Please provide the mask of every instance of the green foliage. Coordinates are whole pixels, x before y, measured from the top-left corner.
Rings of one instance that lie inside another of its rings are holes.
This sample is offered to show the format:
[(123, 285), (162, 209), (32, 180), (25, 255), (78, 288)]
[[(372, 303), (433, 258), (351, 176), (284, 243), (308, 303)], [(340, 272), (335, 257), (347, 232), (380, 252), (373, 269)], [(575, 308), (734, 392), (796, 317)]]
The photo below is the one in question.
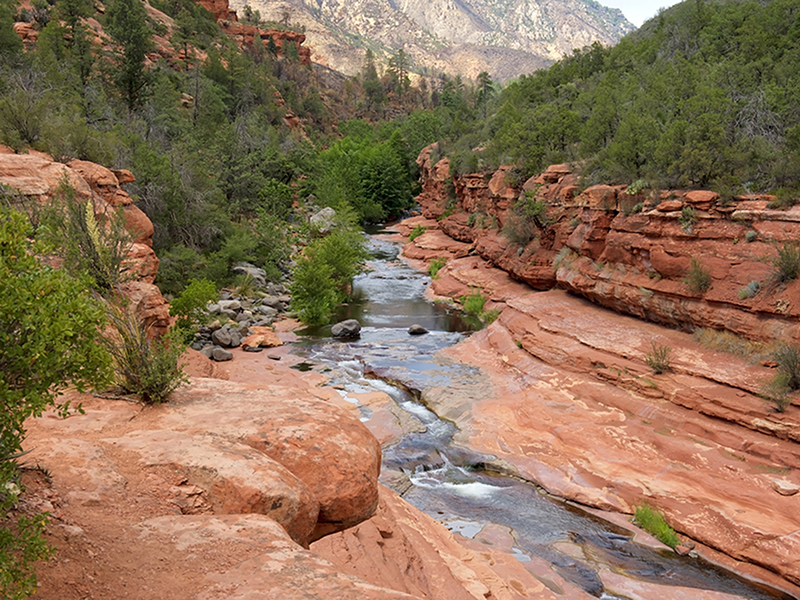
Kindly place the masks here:
[(16, 2), (9, 0), (0, 0), (0, 58), (12, 58), (22, 53), (23, 47), (22, 41), (13, 29), (13, 25), (15, 21), (14, 16), (16, 6)]
[(122, 270), (123, 262), (131, 247), (133, 238), (127, 230), (124, 215), (121, 208), (115, 212), (100, 215), (100, 219), (96, 218), (93, 200), (80, 202), (75, 191), (64, 178), (59, 186), (55, 196), (57, 201), (63, 208), (63, 213), (51, 212), (48, 218), (51, 228), (48, 240), (59, 255), (64, 258), (65, 267), (73, 275), (84, 273), (92, 279), (94, 289), (103, 294), (111, 293), (124, 277)]
[(739, 290), (738, 294), (738, 298), (742, 300), (754, 298), (757, 295), (761, 288), (761, 284), (756, 280), (752, 280), (743, 288)]
[(709, 270), (703, 267), (701, 263), (696, 258), (692, 258), (689, 269), (683, 281), (693, 294), (701, 294), (709, 290), (712, 284), (712, 278)]
[(771, 259), (774, 269), (773, 277), (779, 283), (786, 283), (795, 280), (800, 272), (800, 242), (796, 242), (790, 241), (777, 248), (778, 253), (777, 256)]
[(673, 548), (679, 544), (679, 540), (676, 533), (667, 523), (662, 513), (656, 509), (646, 504), (643, 504), (634, 508), (634, 519), (636, 524), (666, 545)]
[(534, 239), (539, 229), (546, 227), (548, 223), (546, 214), (548, 208), (544, 201), (536, 200), (534, 194), (528, 192), (516, 202), (503, 228), (503, 233), (509, 240), (518, 245), (525, 246)]
[(72, 279), (63, 271), (56, 271), (42, 265), (36, 256), (43, 248), (30, 242), (31, 226), (20, 213), (0, 207), (0, 399), (3, 409), (0, 414), (0, 504), (0, 590), (5, 598), (24, 598), (35, 589), (36, 580), (32, 562), (48, 556), (48, 547), (41, 538), (44, 517), (22, 518), (15, 522), (7, 514), (19, 496), (15, 458), (21, 454), (27, 418), (40, 416), (45, 409), (54, 406), (62, 416), (70, 411), (69, 402), (59, 403), (57, 399), (68, 386), (73, 385), (81, 392), (89, 386), (105, 386), (110, 376), (109, 356), (96, 341), (104, 322), (103, 312), (88, 294), (85, 280)]
[(764, 344), (751, 341), (741, 336), (735, 334), (729, 331), (706, 328), (697, 329), (693, 334), (693, 339), (704, 347), (716, 351), (726, 352), (744, 358), (751, 362), (756, 362), (765, 360), (769, 358), (770, 353)]
[(692, 233), (693, 227), (697, 220), (696, 210), (692, 206), (684, 205), (681, 211), (681, 216), (677, 219), (685, 233)]
[(783, 372), (778, 372), (761, 386), (760, 396), (772, 404), (776, 412), (783, 413), (792, 404), (793, 398), (793, 393), (788, 383), (789, 375)]
[(800, 390), (800, 346), (793, 344), (784, 344), (773, 352), (773, 360), (777, 363), (779, 372), (783, 373), (786, 377), (786, 386), (792, 391)]
[(434, 259), (429, 263), (428, 270), (428, 274), (432, 279), (436, 279), (441, 268), (444, 267), (447, 261), (445, 258), (440, 257)]
[(174, 329), (162, 337), (155, 339), (150, 329), (131, 308), (108, 303), (106, 308), (109, 321), (116, 331), (116, 336), (105, 338), (105, 346), (113, 358), (117, 383), (124, 392), (133, 394), (146, 404), (158, 404), (167, 400), (172, 393), (181, 386), (188, 383), (188, 379), (179, 361), (186, 348), (181, 331)]
[(659, 344), (654, 341), (651, 344), (651, 351), (646, 354), (645, 359), (646, 364), (650, 367), (655, 374), (661, 374), (670, 369), (672, 348), (668, 346)]
[(487, 299), (483, 294), (478, 291), (475, 291), (468, 295), (463, 296), (459, 299), (465, 311), (471, 314), (480, 315), (483, 313), (484, 306)]
[(130, 110), (138, 106), (145, 88), (150, 78), (144, 68), (144, 62), (152, 42), (152, 34), (147, 24), (147, 13), (141, 0), (113, 0), (108, 4), (106, 13), (107, 23), (106, 30), (119, 48), (117, 55), (118, 70), (115, 75), (114, 80)]
[(425, 233), (426, 228), (419, 223), (412, 231), (409, 236), (409, 241), (414, 241), (416, 238)]
[(745, 237), (747, 243), (751, 243), (755, 241), (758, 237), (758, 236), (757, 232), (753, 230), (750, 230), (746, 232)]
[(203, 323), (208, 318), (207, 305), (217, 299), (217, 288), (213, 282), (204, 278), (199, 280), (195, 279), (190, 279), (188, 284), (178, 297), (170, 303), (170, 315), (178, 317), (174, 326), (185, 333), (194, 333), (194, 329)]
[(334, 311), (336, 305), (345, 300), (349, 294), (353, 278), (361, 269), (364, 261), (367, 257), (363, 238), (359, 232), (345, 226), (339, 226), (335, 231), (323, 238), (318, 239), (308, 246), (303, 255), (297, 259), (290, 288), (293, 306), (304, 323), (311, 325), (324, 323)]

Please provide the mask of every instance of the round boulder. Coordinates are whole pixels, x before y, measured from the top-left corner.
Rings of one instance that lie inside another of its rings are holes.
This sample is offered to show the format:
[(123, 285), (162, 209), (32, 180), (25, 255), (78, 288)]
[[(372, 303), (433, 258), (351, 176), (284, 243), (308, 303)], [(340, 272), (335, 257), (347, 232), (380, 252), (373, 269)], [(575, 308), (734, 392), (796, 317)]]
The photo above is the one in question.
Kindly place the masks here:
[(360, 336), (361, 326), (357, 320), (353, 319), (342, 321), (332, 326), (331, 333), (334, 338), (347, 339), (355, 339)]
[(422, 326), (418, 324), (414, 324), (409, 327), (408, 332), (411, 335), (423, 335), (429, 333), (427, 329)]

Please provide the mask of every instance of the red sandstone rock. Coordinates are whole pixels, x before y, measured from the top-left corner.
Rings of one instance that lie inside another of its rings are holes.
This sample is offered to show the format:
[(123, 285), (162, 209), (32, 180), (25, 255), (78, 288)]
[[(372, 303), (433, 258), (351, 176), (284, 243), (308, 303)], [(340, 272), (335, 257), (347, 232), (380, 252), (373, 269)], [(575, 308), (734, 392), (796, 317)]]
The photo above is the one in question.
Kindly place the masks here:
[(670, 212), (677, 211), (681, 210), (684, 205), (683, 201), (679, 200), (668, 200), (660, 203), (655, 209), (661, 212)]
[(242, 348), (254, 348), (258, 347), (271, 348), (283, 345), (283, 342), (277, 335), (271, 327), (259, 326), (254, 326), (250, 328), (250, 335), (243, 340), (241, 344)]

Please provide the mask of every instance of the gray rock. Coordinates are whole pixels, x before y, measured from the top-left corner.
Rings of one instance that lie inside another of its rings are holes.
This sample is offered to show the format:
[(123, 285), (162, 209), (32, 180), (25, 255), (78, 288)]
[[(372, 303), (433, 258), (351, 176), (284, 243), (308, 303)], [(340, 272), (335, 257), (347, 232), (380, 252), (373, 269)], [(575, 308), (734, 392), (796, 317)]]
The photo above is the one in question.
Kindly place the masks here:
[(261, 300), (262, 308), (271, 308), (277, 310), (281, 308), (283, 303), (278, 297), (274, 296), (266, 296)]
[(231, 334), (231, 343), (230, 347), (237, 347), (241, 345), (241, 342), (243, 338), (241, 333), (238, 331), (232, 331)]
[(249, 263), (242, 262), (237, 264), (231, 269), (234, 274), (250, 276), (258, 287), (262, 287), (266, 285), (266, 271)]
[(287, 305), (291, 303), (291, 296), (285, 294), (280, 296), (279, 295), (278, 299), (282, 304)]
[(237, 311), (241, 310), (241, 302), (238, 300), (222, 300), (217, 303), (221, 311)]
[(214, 345), (212, 344), (207, 344), (200, 349), (200, 353), (204, 355), (211, 360), (214, 347)]
[(246, 352), (257, 353), (262, 351), (265, 349), (264, 348), (257, 346), (248, 346), (244, 348), (245, 353)]
[(321, 233), (329, 233), (332, 229), (335, 223), (336, 211), (329, 207), (327, 207), (322, 209), (310, 218), (310, 223), (311, 227)]
[(253, 318), (253, 313), (247, 310), (244, 310), (236, 316), (235, 320), (240, 323), (252, 320)]
[(225, 349), (217, 346), (213, 348), (211, 358), (216, 361), (220, 362), (232, 360), (233, 356), (232, 353)]
[(226, 309), (221, 309), (220, 314), (222, 314), (226, 316), (230, 319), (235, 319), (238, 313), (234, 310)]
[(260, 306), (256, 308), (260, 314), (265, 316), (268, 318), (274, 318), (278, 315), (278, 310), (270, 306)]
[(218, 320), (215, 320), (207, 326), (210, 332), (211, 332), (215, 331), (219, 329), (223, 326), (221, 322), (217, 319)]
[(412, 324), (408, 329), (408, 333), (411, 335), (421, 335), (429, 333), (427, 329), (422, 326), (417, 324)]
[(209, 314), (215, 314), (219, 313), (220, 309), (220, 308), (219, 304), (212, 303), (207, 305), (206, 309)]
[(276, 354), (268, 354), (267, 357), (272, 360), (276, 361), (280, 361), (281, 360), (281, 356)]
[(231, 339), (229, 326), (223, 326), (223, 327), (213, 332), (211, 338), (214, 343), (219, 346), (226, 347), (230, 347)]
[(361, 325), (356, 319), (350, 319), (334, 324), (331, 330), (332, 336), (336, 338), (350, 339), (354, 339), (360, 336)]

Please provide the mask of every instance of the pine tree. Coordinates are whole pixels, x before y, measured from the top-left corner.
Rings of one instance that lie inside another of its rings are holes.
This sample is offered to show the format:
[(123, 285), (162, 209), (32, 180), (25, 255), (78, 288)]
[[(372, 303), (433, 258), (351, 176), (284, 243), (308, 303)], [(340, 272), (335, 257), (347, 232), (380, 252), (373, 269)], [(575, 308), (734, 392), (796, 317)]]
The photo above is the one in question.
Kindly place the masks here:
[(0, 0), (0, 56), (14, 56), (20, 54), (23, 48), (22, 42), (17, 34), (13, 31), (14, 15), (17, 3), (13, 0)]
[(109, 4), (107, 11), (107, 29), (113, 40), (120, 46), (121, 50), (118, 55), (118, 71), (114, 78), (116, 84), (120, 90), (130, 110), (134, 110), (140, 103), (142, 94), (148, 82), (148, 76), (144, 69), (144, 61), (152, 40), (152, 34), (147, 24), (147, 14), (142, 0), (115, 0)]

